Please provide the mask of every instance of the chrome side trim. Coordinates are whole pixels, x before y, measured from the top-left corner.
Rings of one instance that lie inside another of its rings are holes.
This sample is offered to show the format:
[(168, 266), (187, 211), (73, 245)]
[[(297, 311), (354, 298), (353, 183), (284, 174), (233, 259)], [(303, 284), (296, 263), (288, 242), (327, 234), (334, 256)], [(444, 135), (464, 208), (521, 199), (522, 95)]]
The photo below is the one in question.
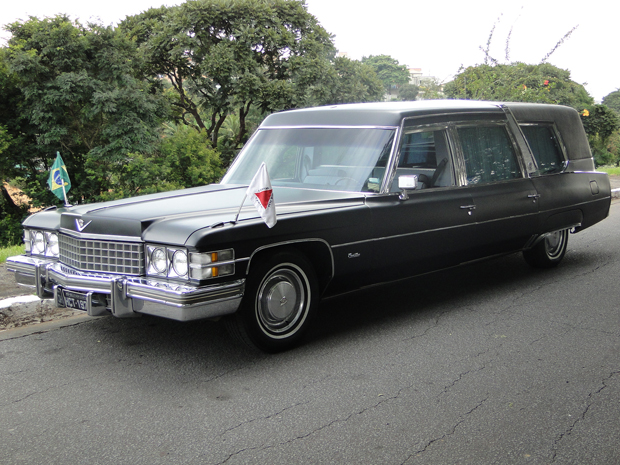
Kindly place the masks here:
[(398, 129), (398, 126), (387, 126), (365, 125), (295, 125), (291, 126), (261, 126), (259, 130), (286, 129), (374, 129), (391, 130)]
[[(440, 228), (432, 229), (400, 234), (389, 236), (379, 237), (358, 241), (333, 245), (332, 248), (336, 248), (354, 245), (371, 242), (375, 242), (400, 238), (441, 231), (449, 230), (457, 228), (476, 226), (505, 220), (505, 218), (501, 218), (499, 219), (495, 219), (482, 222), (475, 222)], [(528, 213), (521, 215), (516, 215), (509, 218), (519, 218), (538, 215), (538, 213)], [(463, 208), (473, 207), (471, 206), (464, 206)]]
[[(278, 247), (295, 244), (313, 242), (318, 242), (324, 244), (326, 248), (329, 253), (331, 262), (331, 276), (334, 277), (335, 268), (334, 259), (330, 244), (323, 239), (317, 238), (308, 238), (310, 239), (305, 239), (286, 241), (265, 245), (260, 247), (253, 251), (250, 257), (246, 270), (246, 274), (248, 276), (253, 257), (258, 253), (264, 250), (271, 248)], [(239, 259), (240, 261), (246, 259)]]

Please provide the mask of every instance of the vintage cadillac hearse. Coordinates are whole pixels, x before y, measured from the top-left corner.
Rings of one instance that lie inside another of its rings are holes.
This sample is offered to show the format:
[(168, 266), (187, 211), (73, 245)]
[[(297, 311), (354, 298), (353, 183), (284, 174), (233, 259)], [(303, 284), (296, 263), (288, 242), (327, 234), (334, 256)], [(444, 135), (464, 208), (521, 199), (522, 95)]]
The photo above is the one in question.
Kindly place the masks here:
[[(55, 298), (57, 305), (85, 310), (91, 316), (109, 312), (118, 318), (149, 314), (182, 321), (220, 317), (238, 338), (267, 352), (287, 349), (299, 341), (315, 314), (320, 299), (367, 286), (521, 250), (528, 263), (536, 267), (556, 267), (566, 252), (569, 232), (577, 233), (607, 217), (611, 199), (608, 175), (594, 171), (593, 160), (578, 112), (564, 106), (466, 101), (427, 101), (344, 105), (281, 112), (267, 117), (218, 184), (103, 203), (47, 209), (24, 220), (26, 255), (8, 258), (7, 265), (20, 284), (34, 287), (40, 297)], [(243, 206), (248, 186), (262, 162), (270, 175), (278, 223), (269, 229), (249, 201)]]

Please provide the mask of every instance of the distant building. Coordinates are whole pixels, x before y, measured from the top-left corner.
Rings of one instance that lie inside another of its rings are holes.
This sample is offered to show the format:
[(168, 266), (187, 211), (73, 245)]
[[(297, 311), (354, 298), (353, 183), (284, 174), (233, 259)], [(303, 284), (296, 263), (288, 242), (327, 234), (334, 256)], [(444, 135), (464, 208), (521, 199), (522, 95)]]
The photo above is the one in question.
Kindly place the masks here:
[(409, 69), (410, 78), (409, 83), (414, 85), (419, 86), (421, 81), (423, 77), (422, 68), (409, 68), (408, 71)]
[(424, 75), (421, 68), (409, 68), (410, 78), (410, 84), (420, 87), (417, 100), (423, 100), (426, 98), (443, 98), (443, 84), (434, 76), (428, 75)]

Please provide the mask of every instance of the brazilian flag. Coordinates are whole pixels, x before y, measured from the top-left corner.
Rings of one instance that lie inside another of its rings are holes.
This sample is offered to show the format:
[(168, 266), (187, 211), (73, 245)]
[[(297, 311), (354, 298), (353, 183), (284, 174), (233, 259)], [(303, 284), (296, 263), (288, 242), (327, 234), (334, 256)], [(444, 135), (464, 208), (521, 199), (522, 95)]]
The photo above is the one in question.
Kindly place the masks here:
[(62, 201), (64, 200), (66, 205), (68, 203), (66, 193), (71, 189), (71, 183), (65, 164), (58, 151), (56, 159), (52, 166), (48, 180), (48, 184), (52, 192)]

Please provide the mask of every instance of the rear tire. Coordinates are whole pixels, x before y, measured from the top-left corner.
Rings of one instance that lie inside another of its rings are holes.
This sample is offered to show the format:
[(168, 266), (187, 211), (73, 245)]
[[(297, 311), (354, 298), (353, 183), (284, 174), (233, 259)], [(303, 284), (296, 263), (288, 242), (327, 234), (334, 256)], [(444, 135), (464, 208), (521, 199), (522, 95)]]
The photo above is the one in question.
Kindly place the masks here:
[(556, 266), (562, 261), (567, 249), (568, 237), (569, 232), (567, 228), (566, 230), (557, 231), (549, 234), (531, 249), (523, 251), (524, 258), (530, 266), (538, 268), (552, 268)]
[(280, 252), (259, 263), (255, 269), (251, 269), (246, 285), (245, 293), (239, 310), (227, 319), (227, 327), (232, 335), (251, 347), (254, 347), (266, 352), (278, 352), (290, 349), (300, 342), (315, 315), (318, 302), (318, 281), (312, 265), (300, 254), (289, 252)]

